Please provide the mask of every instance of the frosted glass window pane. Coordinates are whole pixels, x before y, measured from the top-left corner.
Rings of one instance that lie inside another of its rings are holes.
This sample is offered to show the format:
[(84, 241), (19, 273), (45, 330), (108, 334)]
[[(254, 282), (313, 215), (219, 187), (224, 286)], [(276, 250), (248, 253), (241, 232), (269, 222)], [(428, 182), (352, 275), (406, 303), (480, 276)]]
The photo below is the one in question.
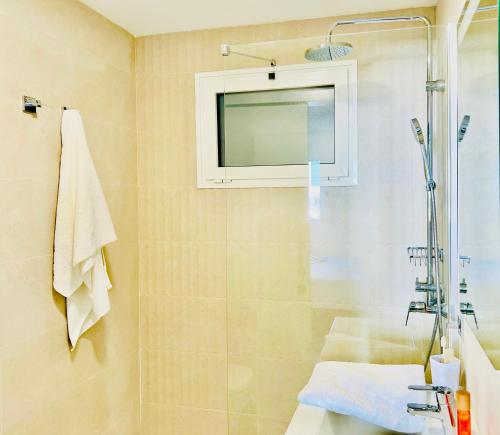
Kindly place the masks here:
[(335, 163), (334, 128), (334, 99), (335, 93), (334, 86), (321, 87), (218, 94), (218, 123), (219, 167), (277, 166), (282, 165), (305, 165), (312, 160), (330, 164)]

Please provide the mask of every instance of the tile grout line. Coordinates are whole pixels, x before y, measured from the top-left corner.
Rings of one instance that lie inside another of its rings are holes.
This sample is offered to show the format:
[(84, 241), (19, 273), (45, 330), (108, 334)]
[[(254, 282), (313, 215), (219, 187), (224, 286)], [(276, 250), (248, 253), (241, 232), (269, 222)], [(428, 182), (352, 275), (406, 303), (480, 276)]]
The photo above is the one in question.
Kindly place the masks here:
[[(141, 196), (139, 195), (140, 177), (140, 167), (139, 163), (140, 159), (139, 152), (139, 135), (138, 120), (139, 116), (138, 83), (137, 63), (138, 53), (138, 48), (137, 39), (135, 36), (134, 41), (134, 57), (135, 113), (136, 162), (136, 171), (137, 175), (136, 190), (136, 204), (138, 217), (137, 238), (137, 247), (138, 255), (137, 259), (138, 263), (138, 276), (141, 277), (141, 256), (142, 256), (140, 247), (142, 230), (141, 225), (142, 219), (139, 219), (139, 213), (141, 200)], [(142, 279), (138, 279), (138, 308), (139, 312), (138, 319), (138, 349), (137, 354), (138, 360), (139, 380), (138, 384), (139, 424), (139, 434), (143, 434), (143, 412), (142, 405), (143, 401), (142, 392), (143, 377), (142, 356), (142, 329), (141, 325), (142, 315)]]

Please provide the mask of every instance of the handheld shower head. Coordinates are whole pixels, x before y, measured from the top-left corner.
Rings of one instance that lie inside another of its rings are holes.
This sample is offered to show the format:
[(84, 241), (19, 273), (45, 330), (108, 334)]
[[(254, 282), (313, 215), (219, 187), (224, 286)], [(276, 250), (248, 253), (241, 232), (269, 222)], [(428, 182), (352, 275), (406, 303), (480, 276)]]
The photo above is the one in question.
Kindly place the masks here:
[(464, 138), (468, 128), (470, 121), (470, 117), (469, 115), (465, 115), (459, 128), (458, 135), (458, 141), (459, 143), (463, 141)]
[(353, 49), (352, 45), (346, 42), (342, 42), (334, 43), (328, 42), (328, 43), (319, 45), (319, 46), (307, 49), (305, 52), (305, 57), (307, 60), (316, 62), (321, 61), (330, 61), (342, 57), (349, 55)]
[(424, 166), (424, 173), (427, 183), (431, 183), (432, 181), (430, 176), (429, 159), (428, 153), (425, 144), (425, 140), (423, 132), (420, 124), (418, 119), (414, 118), (411, 120), (411, 124), (414, 136), (417, 142), (420, 146), (421, 153)]
[(423, 132), (420, 124), (418, 120), (418, 119), (415, 118), (411, 120), (411, 124), (413, 133), (416, 140), (420, 145), (425, 145), (425, 140)]

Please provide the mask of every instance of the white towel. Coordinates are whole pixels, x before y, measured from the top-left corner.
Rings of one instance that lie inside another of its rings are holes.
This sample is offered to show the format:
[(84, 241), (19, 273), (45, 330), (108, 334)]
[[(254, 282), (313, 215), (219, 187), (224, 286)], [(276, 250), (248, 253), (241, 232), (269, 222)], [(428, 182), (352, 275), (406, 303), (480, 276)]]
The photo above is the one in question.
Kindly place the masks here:
[(117, 239), (102, 189), (88, 148), (82, 120), (78, 110), (64, 110), (62, 118), (62, 147), (59, 188), (56, 220), (54, 250), (54, 289), (67, 298), (67, 317), (69, 338), (73, 349), (81, 335), (110, 310), (108, 291), (111, 287), (102, 250), (104, 246)]
[(311, 378), (306, 386), (299, 394), (298, 399), (300, 403), (320, 407), (337, 413), (354, 416), (368, 422), (390, 430), (406, 433), (418, 433), (423, 431), (425, 427), (425, 418), (410, 415), (406, 411), (406, 404), (412, 402), (425, 403), (426, 397), (425, 393), (408, 390), (407, 386), (413, 384), (424, 385), (425, 381), (423, 366), (419, 365), (384, 365), (329, 361), (316, 364)]

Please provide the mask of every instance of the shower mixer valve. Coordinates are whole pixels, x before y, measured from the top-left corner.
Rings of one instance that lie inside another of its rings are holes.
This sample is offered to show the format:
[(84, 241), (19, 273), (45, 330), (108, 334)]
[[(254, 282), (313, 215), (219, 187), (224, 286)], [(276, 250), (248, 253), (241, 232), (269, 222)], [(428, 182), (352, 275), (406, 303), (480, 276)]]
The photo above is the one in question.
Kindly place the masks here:
[(415, 291), (418, 292), (423, 292), (425, 293), (430, 292), (434, 292), (436, 291), (436, 287), (435, 283), (427, 283), (427, 281), (420, 281), (418, 277), (417, 277), (415, 281)]
[(408, 324), (409, 318), (411, 313), (426, 313), (428, 312), (426, 303), (422, 301), (411, 301), (409, 305), (406, 318), (405, 325), (406, 327)]
[(468, 285), (465, 278), (464, 277), (460, 283), (460, 287), (459, 287), (461, 295), (462, 294), (466, 294), (468, 291)]
[(476, 315), (475, 310), (472, 304), (467, 302), (461, 302), (460, 304), (460, 308), (461, 314), (465, 315), (466, 316), (472, 316), (474, 320), (476, 327), (476, 329), (479, 329)]
[[(407, 314), (405, 322), (405, 326), (407, 326), (411, 313), (430, 314), (436, 314), (437, 310), (437, 304), (435, 303), (428, 304), (423, 301), (411, 301), (408, 307)], [(442, 308), (442, 316), (447, 317), (446, 309), (443, 303)]]

